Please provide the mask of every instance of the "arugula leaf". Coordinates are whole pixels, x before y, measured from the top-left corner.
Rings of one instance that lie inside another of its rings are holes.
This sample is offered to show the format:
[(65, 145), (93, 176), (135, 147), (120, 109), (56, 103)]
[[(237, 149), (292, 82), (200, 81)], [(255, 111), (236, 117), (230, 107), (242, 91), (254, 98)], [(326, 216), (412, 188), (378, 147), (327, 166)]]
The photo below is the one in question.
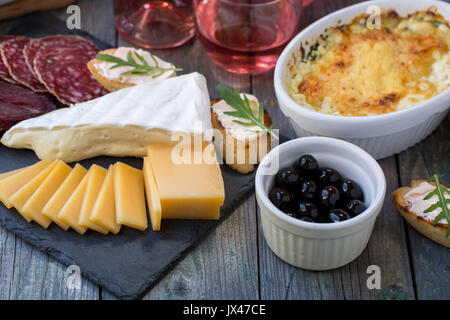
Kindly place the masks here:
[(134, 51), (134, 53), (138, 61), (133, 58), (132, 51), (129, 51), (127, 55), (127, 61), (109, 54), (97, 54), (96, 59), (107, 62), (113, 63), (115, 64), (109, 68), (114, 69), (120, 67), (126, 66), (127, 67), (132, 67), (135, 69), (121, 73), (121, 75), (146, 75), (153, 71), (158, 71), (160, 72), (152, 76), (152, 78), (156, 78), (160, 76), (167, 71), (180, 71), (184, 69), (174, 67), (170, 68), (164, 68), (160, 67), (158, 62), (154, 56), (150, 53), (149, 53), (154, 65), (150, 66), (145, 59), (141, 55)]
[(224, 112), (224, 114), (243, 119), (248, 121), (245, 122), (240, 120), (234, 119), (233, 122), (237, 123), (244, 126), (253, 126), (255, 125), (259, 127), (263, 130), (271, 134), (275, 139), (279, 139), (277, 135), (272, 131), (272, 126), (268, 127), (264, 124), (264, 109), (262, 103), (259, 104), (259, 109), (257, 117), (253, 112), (248, 98), (244, 93), (242, 99), (238, 89), (233, 91), (229, 88), (221, 84), (220, 84), (215, 87), (220, 94), (222, 99), (236, 111), (228, 111)]
[[(441, 220), (445, 218), (449, 224), (450, 222), (450, 211), (448, 208), (448, 204), (450, 204), (450, 199), (445, 198), (445, 193), (450, 194), (450, 190), (440, 185), (439, 178), (441, 175), (434, 174), (427, 182), (435, 182), (436, 188), (431, 192), (425, 196), (423, 200), (427, 200), (436, 195), (439, 197), (438, 201), (425, 210), (424, 213), (429, 213), (436, 209), (440, 208), (443, 210), (438, 214), (432, 224), (435, 225)], [(446, 234), (447, 238), (450, 234), (450, 227)]]

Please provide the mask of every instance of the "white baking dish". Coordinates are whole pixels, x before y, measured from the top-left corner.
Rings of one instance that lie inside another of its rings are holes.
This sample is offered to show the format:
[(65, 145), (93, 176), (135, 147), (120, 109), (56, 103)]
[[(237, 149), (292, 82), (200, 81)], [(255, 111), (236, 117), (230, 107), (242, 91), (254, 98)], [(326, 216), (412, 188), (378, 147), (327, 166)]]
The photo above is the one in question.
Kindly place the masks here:
[(360, 146), (376, 159), (380, 159), (402, 151), (424, 139), (436, 128), (445, 117), (450, 105), (450, 88), (432, 98), (407, 109), (382, 115), (362, 117), (345, 117), (320, 113), (298, 105), (289, 95), (286, 90), (290, 76), (289, 66), (295, 66), (295, 60), (301, 57), (300, 50), (301, 44), (308, 51), (309, 44), (313, 44), (327, 27), (348, 23), (356, 16), (367, 11), (369, 5), (375, 5), (385, 9), (394, 9), (403, 16), (418, 10), (425, 10), (433, 6), (448, 20), (450, 20), (450, 4), (441, 1), (423, 0), (379, 0), (360, 3), (337, 11), (319, 20), (303, 30), (289, 43), (282, 53), (276, 65), (274, 76), (274, 84), (278, 102), (282, 111), (290, 120), (298, 137), (316, 135), (334, 137), (346, 140)]
[[(255, 186), (257, 200), (260, 210), (260, 215), (265, 239), (272, 251), (283, 260), (297, 267), (313, 270), (329, 270), (345, 265), (359, 256), (366, 246), (371, 234), (376, 218), (382, 207), (385, 198), (386, 186), (385, 178), (382, 170), (378, 164), (370, 155), (360, 148), (350, 143), (337, 139), (322, 137), (307, 137), (292, 140), (282, 144), (275, 148), (263, 158), (256, 173)], [(267, 195), (274, 182), (274, 174), (264, 174), (270, 165), (279, 161), (279, 168), (291, 166), (302, 154), (312, 154), (322, 167), (331, 167), (339, 171), (343, 177), (352, 179), (360, 185), (364, 193), (364, 202), (368, 207), (366, 211), (351, 219), (337, 223), (315, 223), (305, 222), (288, 216), (272, 204)]]

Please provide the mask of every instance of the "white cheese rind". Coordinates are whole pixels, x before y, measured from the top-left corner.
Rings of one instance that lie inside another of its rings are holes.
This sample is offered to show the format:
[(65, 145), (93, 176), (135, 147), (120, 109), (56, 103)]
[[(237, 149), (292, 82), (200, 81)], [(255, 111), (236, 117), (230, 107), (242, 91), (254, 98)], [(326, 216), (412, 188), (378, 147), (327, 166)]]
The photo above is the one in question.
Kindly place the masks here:
[(2, 144), (8, 147), (33, 149), (40, 159), (60, 159), (67, 162), (73, 162), (102, 155), (113, 156), (129, 156), (142, 157), (146, 155), (148, 144), (170, 142), (173, 133), (187, 133), (193, 135), (201, 135), (212, 130), (210, 110), (210, 101), (205, 77), (198, 73), (192, 73), (168, 79), (158, 84), (143, 84), (110, 93), (102, 97), (67, 108), (60, 109), (41, 116), (23, 121), (17, 124), (5, 133), (1, 140)]

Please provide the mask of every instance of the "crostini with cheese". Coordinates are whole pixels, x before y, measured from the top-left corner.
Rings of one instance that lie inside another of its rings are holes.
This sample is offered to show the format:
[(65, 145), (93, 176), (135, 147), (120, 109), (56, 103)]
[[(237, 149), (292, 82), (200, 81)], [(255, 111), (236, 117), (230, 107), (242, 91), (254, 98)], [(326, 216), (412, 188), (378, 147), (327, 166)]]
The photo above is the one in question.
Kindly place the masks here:
[[(111, 92), (125, 88), (138, 85), (144, 83), (158, 83), (168, 78), (176, 76), (176, 69), (174, 65), (155, 56), (145, 50), (128, 47), (120, 47), (101, 51), (98, 53), (96, 58), (88, 62), (87, 66), (91, 73), (104, 88)], [(132, 62), (128, 61), (131, 54)], [(122, 60), (122, 62), (116, 59)]]
[[(234, 170), (242, 174), (246, 174), (255, 170), (255, 167), (271, 149), (271, 140), (270, 133), (264, 131), (259, 127), (255, 125), (251, 126), (244, 126), (236, 122), (242, 119), (225, 113), (236, 111), (228, 103), (220, 99), (215, 99), (211, 105), (211, 117), (213, 128), (220, 132), (220, 137), (215, 136), (215, 142), (216, 148), (222, 156), (225, 164)], [(257, 114), (259, 106), (258, 100), (254, 95), (246, 94), (251, 106), (253, 113)], [(270, 127), (272, 123), (270, 115), (264, 110), (263, 120), (266, 127)]]
[[(450, 247), (450, 236), (446, 236), (448, 231), (449, 223), (446, 219), (442, 219), (435, 224), (433, 223), (436, 218), (442, 209), (440, 208), (435, 209), (430, 212), (425, 212), (427, 209), (438, 201), (438, 196), (435, 195), (428, 199), (424, 199), (427, 195), (435, 189), (436, 185), (432, 182), (428, 182), (425, 180), (413, 180), (411, 183), (411, 187), (401, 187), (392, 193), (392, 198), (398, 210), (410, 225), (419, 232), (433, 241), (448, 248)], [(450, 198), (448, 194), (444, 193), (446, 200)], [(441, 188), (447, 188), (441, 184)]]

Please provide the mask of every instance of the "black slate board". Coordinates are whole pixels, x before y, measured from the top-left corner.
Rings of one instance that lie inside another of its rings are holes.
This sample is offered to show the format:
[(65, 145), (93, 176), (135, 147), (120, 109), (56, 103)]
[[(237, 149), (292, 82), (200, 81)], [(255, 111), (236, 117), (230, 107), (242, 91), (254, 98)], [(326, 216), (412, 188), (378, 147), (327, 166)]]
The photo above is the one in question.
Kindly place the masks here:
[[(47, 230), (34, 223), (28, 223), (13, 209), (9, 210), (0, 203), (0, 224), (23, 239), (67, 265), (79, 265), (82, 274), (122, 299), (133, 299), (141, 297), (153, 286), (195, 245), (210, 231), (229, 215), (245, 198), (254, 188), (254, 174), (244, 175), (239, 174), (225, 166), (221, 166), (226, 193), (225, 202), (221, 211), (221, 219), (217, 221), (183, 220), (162, 220), (162, 232), (154, 232), (150, 230), (142, 232), (124, 226), (118, 235), (102, 235), (89, 230), (83, 237), (72, 230), (65, 232), (53, 223)], [(0, 27), (0, 34), (10, 34), (37, 37), (56, 34), (75, 34), (80, 35), (96, 43), (101, 50), (111, 47), (86, 33), (78, 31), (70, 32), (64, 24), (49, 14), (37, 13), (15, 20), (6, 31)], [(31, 165), (39, 160), (31, 150), (9, 149), (0, 144), (0, 173)], [(94, 163), (107, 168), (110, 164), (120, 161), (137, 168), (142, 169), (142, 159), (126, 158), (99, 157), (80, 162), (87, 169)]]

